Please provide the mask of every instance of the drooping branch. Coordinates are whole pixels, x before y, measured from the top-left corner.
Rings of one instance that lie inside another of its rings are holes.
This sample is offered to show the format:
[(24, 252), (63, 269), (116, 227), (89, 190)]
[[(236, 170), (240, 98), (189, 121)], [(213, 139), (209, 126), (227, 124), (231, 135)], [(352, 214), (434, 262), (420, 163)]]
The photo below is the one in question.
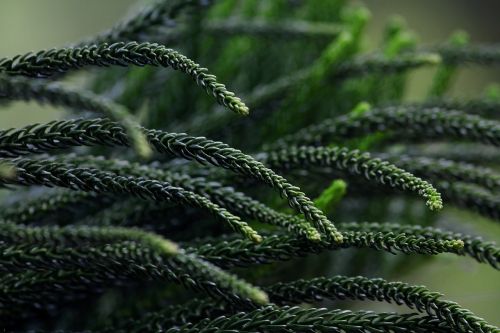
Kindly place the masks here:
[(350, 332), (359, 332), (361, 327), (368, 332), (393, 332), (410, 330), (414, 332), (451, 332), (449, 326), (444, 324), (441, 320), (427, 316), (421, 317), (413, 313), (401, 315), (390, 313), (378, 313), (361, 311), (353, 312), (346, 310), (329, 310), (325, 308), (318, 309), (314, 308), (307, 309), (296, 307), (284, 307), (268, 306), (248, 312), (243, 312), (227, 317), (222, 316), (214, 319), (206, 319), (194, 324), (190, 323), (182, 326), (166, 330), (167, 333), (194, 333), (209, 330), (213, 332), (236, 331), (268, 331), (274, 328), (279, 327), (286, 331), (307, 331), (312, 329), (316, 332), (329, 332), (333, 331)]
[(121, 42), (110, 44), (105, 43), (74, 48), (64, 48), (19, 55), (13, 58), (0, 58), (0, 72), (9, 75), (21, 75), (33, 77), (49, 77), (57, 73), (63, 73), (89, 66), (107, 67), (112, 66), (126, 66), (130, 65), (141, 66), (149, 65), (167, 67), (180, 71), (188, 75), (220, 103), (236, 113), (246, 115), (249, 111), (247, 106), (232, 92), (228, 91), (224, 85), (218, 82), (216, 77), (198, 64), (174, 50), (169, 49), (162, 45), (146, 42), (142, 43), (132, 42), (125, 43)]
[(392, 232), (396, 234), (409, 234), (439, 240), (459, 240), (463, 242), (463, 250), (456, 253), (468, 256), (481, 263), (487, 263), (496, 269), (500, 269), (500, 248), (493, 242), (483, 240), (481, 237), (477, 237), (431, 227), (424, 227), (416, 225), (411, 225), (388, 223), (370, 223), (341, 223), (340, 227), (342, 231), (357, 231), (386, 232)]
[(387, 158), (402, 168), (420, 176), (436, 180), (455, 181), (477, 184), (493, 191), (500, 189), (500, 175), (491, 169), (470, 164), (442, 159), (435, 159), (424, 157), (411, 157), (400, 154), (396, 157), (381, 154), (381, 158)]
[(35, 100), (42, 104), (47, 103), (56, 106), (62, 106), (78, 110), (84, 110), (98, 113), (106, 116), (121, 123), (125, 128), (132, 142), (133, 146), (140, 156), (146, 158), (150, 156), (152, 152), (143, 133), (139, 129), (139, 123), (133, 114), (124, 107), (112, 101), (100, 96), (96, 95), (89, 91), (80, 91), (63, 87), (55, 83), (48, 83), (43, 81), (28, 79), (21, 77), (11, 77), (0, 75), (0, 99), (29, 101)]
[(333, 299), (372, 300), (379, 301), (394, 302), (399, 305), (405, 304), (410, 308), (426, 313), (432, 317), (436, 317), (440, 320), (446, 322), (458, 332), (496, 332), (497, 328), (489, 324), (483, 319), (476, 316), (470, 311), (461, 307), (457, 303), (439, 299), (441, 294), (433, 292), (422, 286), (414, 286), (401, 282), (389, 282), (382, 279), (372, 279), (360, 276), (356, 277), (335, 276), (331, 278), (316, 278), (308, 280), (300, 280), (289, 283), (279, 283), (266, 289), (272, 302), (278, 304), (297, 304), (303, 302), (314, 302), (324, 298)]
[(0, 178), (0, 183), (23, 185), (27, 186), (34, 185), (55, 186), (99, 193), (111, 193), (126, 194), (156, 201), (176, 202), (182, 205), (197, 207), (204, 209), (228, 224), (236, 231), (256, 242), (262, 241), (260, 235), (245, 222), (225, 209), (220, 207), (204, 197), (179, 187), (173, 186), (169, 183), (146, 178), (127, 176), (119, 176), (110, 172), (105, 172), (89, 168), (81, 168), (66, 164), (46, 161), (20, 159), (15, 161), (16, 175), (15, 179)]
[[(442, 201), (440, 195), (432, 185), (408, 172), (380, 159), (371, 157), (369, 153), (364, 153), (357, 150), (351, 150), (341, 147), (311, 147), (305, 146), (295, 147), (291, 146), (284, 149), (261, 154), (257, 156), (265, 163), (274, 169), (304, 169), (310, 166), (329, 167), (347, 172), (352, 175), (362, 175), (369, 180), (406, 190), (412, 191), (420, 195), (426, 199), (426, 203), (431, 210), (438, 210), (442, 208)], [(401, 167), (406, 168), (406, 163)]]
[(110, 160), (101, 157), (68, 155), (67, 156), (55, 158), (56, 161), (68, 162), (75, 163), (79, 165), (85, 165), (125, 176), (146, 177), (170, 183), (174, 185), (204, 196), (220, 206), (241, 217), (255, 219), (261, 222), (284, 227), (299, 235), (304, 236), (313, 241), (318, 241), (321, 237), (318, 231), (303, 219), (292, 215), (281, 213), (262, 203), (246, 195), (220, 183), (200, 176), (192, 177), (184, 173), (165, 171), (169, 168), (164, 165), (153, 164), (149, 166), (116, 159)]
[[(192, 137), (185, 134), (170, 133), (159, 130), (143, 130), (152, 147), (159, 152), (171, 154), (190, 160), (195, 160), (201, 163), (208, 163), (228, 169), (244, 176), (248, 176), (260, 180), (278, 190), (288, 201), (289, 205), (305, 215), (306, 220), (313, 222), (318, 230), (338, 241), (342, 241), (340, 235), (332, 224), (324, 215), (299, 188), (290, 184), (282, 177), (251, 157), (223, 143), (210, 140), (203, 137)], [(0, 157), (14, 157), (31, 152), (40, 153), (74, 146), (91, 145), (128, 146), (128, 139), (124, 130), (119, 124), (106, 120), (97, 119), (93, 120), (74, 120), (53, 122), (43, 125), (33, 125), (17, 130), (0, 131)], [(59, 138), (63, 135), (64, 141)]]
[(404, 107), (386, 107), (388, 108), (373, 109), (357, 116), (347, 115), (323, 120), (320, 124), (312, 125), (279, 140), (271, 147), (285, 147), (291, 145), (325, 145), (340, 139), (354, 138), (381, 131), (399, 134), (398, 137), (411, 139), (411, 134), (415, 133), (420, 138), (430, 138), (457, 139), (481, 142), (497, 146), (500, 144), (500, 122), (493, 120), (487, 120), (477, 116), (464, 114), (458, 111)]
[[(50, 279), (45, 280), (43, 273), (56, 273), (60, 270), (77, 279), (78, 269), (88, 273), (89, 282), (92, 282), (91, 276), (95, 272), (97, 281), (106, 277), (106, 272), (110, 273), (107, 279), (113, 284), (113, 275), (144, 274), (154, 277), (177, 281), (195, 290), (206, 291), (212, 296), (225, 295), (218, 288), (227, 289), (229, 300), (231, 295), (235, 295), (235, 302), (241, 297), (244, 301), (248, 299), (259, 304), (267, 303), (267, 295), (258, 289), (192, 254), (187, 254), (173, 243), (155, 234), (136, 229), (111, 227), (105, 228), (77, 227), (29, 227), (0, 222), (0, 238), (3, 242), (1, 271), (11, 273), (5, 279), (15, 278), (18, 271), (21, 275), (28, 268), (33, 269), (32, 279), (25, 280), (27, 289), (31, 283), (41, 284), (50, 283)], [(8, 288), (10, 284), (1, 284), (4, 288), (14, 295), (20, 293), (22, 289)], [(58, 281), (58, 274), (52, 274), (54, 283)], [(126, 268), (131, 261), (136, 262), (132, 267)], [(37, 269), (42, 271), (39, 277), (36, 273)], [(64, 276), (59, 278), (64, 282)], [(10, 297), (8, 292), (5, 297)], [(49, 248), (43, 248), (44, 244)], [(160, 269), (154, 269), (156, 265)], [(80, 284), (86, 280), (82, 279)]]
[(94, 37), (89, 38), (76, 44), (78, 46), (82, 46), (96, 44), (105, 42), (108, 43), (113, 43), (125, 41), (143, 40), (143, 35), (147, 36), (147, 32), (153, 28), (158, 27), (163, 27), (167, 26), (171, 27), (176, 25), (175, 20), (179, 14), (188, 8), (193, 7), (201, 7), (209, 4), (213, 1), (197, 0), (156, 0), (154, 3), (135, 14), (131, 17), (120, 22), (110, 29)]
[(186, 250), (195, 253), (208, 260), (224, 267), (244, 266), (288, 260), (309, 254), (344, 248), (370, 248), (394, 253), (421, 254), (436, 254), (444, 252), (459, 253), (463, 247), (463, 242), (459, 240), (438, 240), (417, 235), (405, 234), (399, 234), (394, 232), (354, 231), (347, 231), (342, 233), (344, 239), (343, 243), (339, 244), (329, 241), (311, 242), (292, 236), (280, 234), (266, 235), (261, 243), (256, 244), (243, 240), (231, 238), (209, 239), (200, 244), (195, 244)]

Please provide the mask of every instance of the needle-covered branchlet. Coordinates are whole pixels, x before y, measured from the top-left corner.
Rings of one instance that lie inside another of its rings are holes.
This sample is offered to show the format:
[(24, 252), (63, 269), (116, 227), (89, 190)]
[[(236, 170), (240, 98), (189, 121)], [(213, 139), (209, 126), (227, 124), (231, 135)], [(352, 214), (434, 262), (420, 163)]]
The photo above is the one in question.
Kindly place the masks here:
[[(219, 288), (229, 291), (235, 295), (234, 300), (250, 300), (260, 304), (268, 303), (267, 296), (263, 291), (203, 260), (192, 254), (187, 254), (174, 243), (158, 235), (137, 229), (110, 227), (104, 228), (82, 227), (29, 227), (0, 221), (0, 236), (3, 258), (0, 270), (10, 274), (3, 276), (5, 297), (16, 297), (20, 291), (15, 288), (15, 279), (24, 275), (26, 280), (21, 280), (26, 293), (30, 289), (36, 299), (36, 285), (52, 282), (55, 289), (49, 293), (55, 298), (60, 297), (61, 289), (56, 287), (58, 283), (67, 283), (68, 288), (95, 284), (104, 279), (111, 286), (114, 282), (114, 276), (131, 279), (138, 278), (145, 275), (146, 279), (164, 279), (178, 282), (195, 290), (210, 290), (210, 294), (220, 297), (224, 294)], [(60, 271), (60, 276), (56, 271), (47, 269), (56, 265)], [(77, 276), (79, 270), (84, 273), (81, 277)], [(81, 248), (74, 247), (77, 243)]]
[(484, 188), (461, 182), (453, 182), (441, 181), (435, 184), (443, 194), (444, 198), (449, 201), (460, 207), (477, 212), (496, 221), (500, 221), (500, 199), (498, 195)]
[(284, 234), (278, 235), (266, 235), (261, 243), (256, 244), (243, 240), (233, 238), (207, 239), (188, 248), (187, 251), (195, 253), (206, 259), (224, 267), (245, 266), (288, 260), (309, 254), (344, 248), (369, 248), (392, 253), (421, 254), (436, 254), (445, 252), (461, 254), (464, 244), (459, 238), (454, 240), (430, 238), (419, 235), (408, 234), (385, 231), (346, 231), (342, 233), (345, 242), (338, 244), (330, 241), (310, 242), (306, 240)]
[(377, 301), (394, 302), (399, 305), (405, 304), (410, 308), (414, 308), (419, 312), (425, 313), (431, 317), (436, 317), (445, 322), (458, 332), (495, 332), (496, 328), (490, 325), (483, 319), (476, 316), (470, 311), (461, 307), (455, 302), (440, 300), (441, 294), (433, 292), (422, 286), (414, 286), (401, 282), (389, 282), (382, 279), (372, 279), (364, 277), (356, 277), (336, 276), (331, 278), (316, 278), (308, 280), (300, 280), (289, 283), (279, 283), (266, 289), (272, 302), (278, 304), (296, 304), (298, 300), (310, 302), (315, 302), (324, 298), (331, 299), (373, 300)]
[(188, 324), (166, 330), (167, 333), (188, 333), (203, 332), (208, 330), (219, 333), (231, 331), (269, 331), (277, 327), (290, 332), (294, 331), (335, 332), (360, 332), (360, 328), (366, 332), (383, 332), (387, 333), (400, 331), (427, 332), (431, 331), (438, 332), (450, 332), (450, 327), (439, 319), (428, 316), (421, 317), (413, 313), (400, 315), (393, 313), (378, 313), (362, 311), (354, 312), (347, 310), (329, 310), (325, 308), (311, 308), (266, 306), (250, 312), (242, 312), (227, 317), (223, 316), (213, 319), (206, 319), (194, 324)]
[(438, 228), (391, 223), (367, 223), (369, 222), (359, 223), (354, 222), (352, 223), (343, 223), (339, 225), (342, 231), (361, 231), (384, 232), (393, 232), (399, 234), (415, 235), (437, 240), (460, 240), (463, 244), (463, 250), (456, 253), (458, 254), (468, 256), (481, 263), (487, 263), (496, 269), (500, 269), (500, 247), (494, 242), (485, 240), (477, 236), (472, 236), (456, 232), (443, 230)]
[(33, 185), (55, 186), (77, 190), (99, 193), (126, 194), (149, 200), (173, 202), (188, 206), (196, 207), (207, 210), (216, 217), (227, 223), (236, 231), (256, 242), (261, 242), (261, 236), (245, 222), (238, 217), (204, 197), (182, 188), (174, 186), (169, 183), (147, 178), (128, 176), (120, 176), (110, 172), (106, 172), (95, 169), (76, 167), (70, 164), (59, 163), (48, 161), (20, 159), (13, 161), (16, 171), (16, 179), (0, 178), (0, 184)]
[(167, 67), (180, 71), (190, 76), (199, 86), (203, 88), (221, 104), (238, 114), (247, 115), (249, 111), (248, 107), (232, 92), (228, 91), (224, 85), (218, 82), (215, 75), (208, 73), (208, 70), (176, 51), (159, 44), (145, 42), (141, 43), (133, 42), (118, 42), (111, 44), (104, 43), (73, 48), (64, 48), (25, 54), (10, 58), (0, 58), (0, 74), (15, 75), (22, 75), (32, 77), (49, 77), (58, 73), (62, 73), (88, 66), (98, 66), (102, 67), (117, 66), (126, 66), (130, 65), (141, 66), (149, 65)]
[(500, 145), (500, 121), (484, 119), (478, 116), (463, 114), (462, 112), (435, 108), (424, 109), (406, 106), (404, 107), (390, 107), (371, 110), (360, 115), (347, 115), (323, 120), (320, 124), (312, 125), (279, 140), (271, 147), (284, 147), (292, 145), (323, 145), (343, 139), (355, 138), (381, 131), (393, 133), (400, 139), (412, 135), (418, 139), (425, 138), (456, 139), (475, 142), (480, 142), (496, 146)]
[(426, 199), (426, 203), (431, 210), (438, 210), (442, 208), (442, 201), (439, 192), (429, 183), (394, 165), (380, 159), (371, 157), (369, 153), (356, 150), (351, 150), (341, 147), (318, 147), (304, 146), (294, 147), (292, 146), (285, 149), (273, 151), (258, 156), (268, 165), (274, 169), (302, 169), (310, 167), (331, 167), (338, 170), (345, 171), (352, 175), (362, 175), (369, 180), (406, 190), (415, 192)]
[[(368, 276), (413, 270), (430, 256), (455, 255), (465, 262), (500, 270), (500, 249), (490, 234), (476, 237), (463, 226), (473, 216), (448, 209), (438, 212), (444, 202), (461, 210), (477, 212), (492, 220), (500, 220), (498, 149), (500, 142), (500, 86), (491, 85), (472, 98), (448, 97), (455, 76), (468, 65), (493, 67), (500, 64), (499, 45), (469, 43), (465, 32), (456, 33), (446, 42), (423, 48), (401, 17), (387, 23), (380, 45), (367, 53), (362, 42), (370, 13), (366, 8), (345, 1), (155, 0), (102, 33), (50, 50), (37, 50), (16, 56), (0, 55), (0, 106), (22, 108), (23, 117), (42, 119), (44, 112), (29, 113), (31, 102), (69, 109), (62, 120), (0, 130), (0, 316), (0, 327), (7, 331), (172, 332), (361, 332), (394, 333), (419, 332), (500, 333), (499, 329), (457, 304), (424, 287), (363, 276), (330, 275), (354, 272)], [(403, 314), (315, 308), (324, 299), (338, 303), (343, 300), (388, 302), (409, 307), (412, 313)], [(406, 102), (414, 69), (435, 67), (425, 98)], [(414, 200), (415, 194), (424, 199), (433, 213)], [(453, 231), (436, 229), (445, 222)], [(8, 122), (38, 122), (14, 118)]]
[[(159, 130), (152, 130), (142, 129), (153, 148), (160, 153), (165, 153), (206, 164), (212, 164), (232, 171), (244, 176), (260, 180), (274, 188), (289, 201), (289, 205), (304, 215), (307, 220), (313, 223), (316, 228), (328, 237), (332, 237), (336, 242), (341, 242), (342, 238), (333, 225), (325, 216), (298, 187), (290, 184), (287, 180), (248, 155), (223, 143), (210, 140), (203, 137), (193, 137), (186, 134), (170, 133)], [(33, 125), (17, 130), (0, 131), (0, 157), (13, 157), (29, 153), (49, 152), (58, 149), (84, 145), (129, 146), (128, 138), (122, 126), (109, 120), (97, 119), (93, 120), (76, 120), (52, 122), (44, 125)], [(56, 136), (64, 136), (64, 140), (57, 139)]]
[(5, 99), (10, 100), (19, 100), (30, 101), (34, 100), (42, 104), (49, 104), (55, 106), (67, 107), (77, 111), (87, 111), (106, 116), (121, 123), (126, 129), (134, 148), (140, 157), (147, 158), (151, 157), (152, 151), (144, 135), (139, 129), (139, 123), (135, 116), (128, 110), (124, 107), (106, 98), (96, 95), (89, 91), (72, 89), (66, 88), (59, 84), (36, 80), (32, 80), (21, 77), (12, 77), (0, 75), (0, 101)]
[[(500, 189), (500, 174), (489, 168), (466, 163), (443, 159), (436, 159), (425, 157), (413, 157), (402, 155), (397, 157), (388, 155), (388, 159), (400, 167), (422, 177), (429, 178), (435, 180), (443, 180), (453, 182), (462, 182), (475, 184), (493, 191)], [(386, 155), (381, 155), (382, 159)]]
[(78, 46), (90, 45), (105, 42), (110, 43), (126, 41), (143, 40), (148, 40), (148, 31), (158, 28), (166, 27), (175, 28), (176, 24), (176, 18), (188, 9), (199, 7), (205, 7), (213, 1), (199, 0), (176, 0), (172, 1), (156, 0), (153, 3), (139, 11), (130, 17), (118, 23), (108, 30), (101, 33), (96, 36), (86, 39), (76, 44)]
[(200, 176), (192, 177), (186, 174), (176, 172), (166, 171), (167, 167), (164, 165), (152, 164), (148, 166), (115, 159), (111, 160), (100, 157), (70, 155), (56, 158), (54, 159), (64, 162), (70, 162), (88, 166), (113, 172), (120, 175), (126, 175), (149, 178), (167, 182), (204, 196), (233, 213), (246, 218), (255, 219), (261, 222), (284, 227), (297, 234), (305, 237), (313, 241), (317, 241), (321, 238), (321, 234), (305, 220), (299, 217), (279, 212), (261, 202), (250, 197), (241, 192), (237, 191), (233, 188), (220, 183)]

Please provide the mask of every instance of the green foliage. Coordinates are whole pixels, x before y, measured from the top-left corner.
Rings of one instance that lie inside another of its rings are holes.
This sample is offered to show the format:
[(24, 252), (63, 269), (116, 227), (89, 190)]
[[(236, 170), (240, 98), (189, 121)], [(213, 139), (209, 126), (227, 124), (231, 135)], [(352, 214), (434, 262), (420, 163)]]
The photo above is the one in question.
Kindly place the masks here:
[[(493, 88), (485, 95), (468, 100), (444, 98), (454, 77), (464, 65), (500, 65), (499, 45), (477, 45), (468, 41), (464, 33), (456, 33), (448, 42), (422, 48), (400, 17), (388, 23), (380, 49), (364, 53), (363, 30), (371, 15), (364, 7), (353, 7), (344, 1), (159, 0), (109, 30), (71, 46), (0, 59), (0, 102), (31, 101), (68, 109), (68, 118), (0, 131), (0, 184), (8, 194), (0, 207), (0, 329), (7, 331), (172, 332), (496, 332), (500, 330), (463, 307), (422, 286), (388, 281), (398, 269), (415, 270), (431, 257), (447, 253), (500, 270), (500, 248), (492, 241), (482, 239), (462, 226), (465, 221), (481, 215), (488, 220), (500, 220), (498, 153), (500, 132), (498, 91)], [(406, 80), (415, 68), (438, 65), (427, 98), (410, 103), (402, 103)], [(336, 309), (340, 300), (370, 300), (408, 306), (412, 312), (403, 314)], [(68, 88), (64, 77), (83, 71), (88, 82), (83, 88)], [(429, 211), (414, 203), (415, 195), (425, 200)], [(438, 227), (442, 221), (453, 221), (450, 231)], [(206, 98), (189, 78), (216, 100)], [(323, 300), (334, 310), (315, 307)], [(471, 214), (466, 215), (447, 208), (452, 205)], [(364, 276), (387, 275), (388, 280)], [(242, 99), (220, 82), (226, 82)]]
[(332, 212), (334, 207), (339, 203), (344, 196), (346, 192), (347, 188), (347, 183), (342, 180), (334, 180), (320, 195), (314, 202), (317, 207), (328, 214)]

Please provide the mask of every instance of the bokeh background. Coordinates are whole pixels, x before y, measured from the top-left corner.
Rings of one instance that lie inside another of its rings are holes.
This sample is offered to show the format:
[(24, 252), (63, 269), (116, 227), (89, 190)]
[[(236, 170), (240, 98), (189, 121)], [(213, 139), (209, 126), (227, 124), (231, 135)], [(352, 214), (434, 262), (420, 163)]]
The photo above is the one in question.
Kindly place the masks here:
[[(93, 35), (108, 28), (142, 2), (133, 0), (45, 0), (41, 1), (25, 0), (1, 0), (0, 5), (0, 57), (11, 56), (29, 51), (56, 47)], [(500, 0), (471, 1), (467, 0), (422, 0), (418, 1), (400, 0), (371, 0), (363, 3), (372, 11), (372, 18), (367, 28), (365, 47), (367, 51), (376, 47), (380, 40), (385, 23), (394, 15), (402, 16), (418, 36), (421, 43), (428, 44), (446, 40), (450, 34), (459, 29), (467, 31), (473, 42), (500, 42)], [(480, 265), (470, 260), (458, 258), (454, 256), (440, 255), (423, 265), (394, 277), (407, 282), (426, 285), (430, 289), (444, 293), (447, 299), (455, 301), (496, 325), (500, 325), (500, 274), (486, 265)], [(0, 110), (0, 128), (6, 128), (55, 119), (63, 115), (61, 110), (24, 103), (14, 103)], [(493, 68), (473, 68), (460, 69), (459, 75), (449, 94), (466, 98), (480, 95), (489, 84), (496, 82), (500, 83), (500, 70)], [(432, 77), (432, 69), (422, 69), (413, 74), (407, 99), (415, 100), (423, 97)], [(483, 221), (476, 215), (470, 214), (469, 221), (471, 229), (489, 239), (500, 242), (500, 226)], [(389, 305), (363, 303), (354, 307), (382, 310), (395, 310)]]

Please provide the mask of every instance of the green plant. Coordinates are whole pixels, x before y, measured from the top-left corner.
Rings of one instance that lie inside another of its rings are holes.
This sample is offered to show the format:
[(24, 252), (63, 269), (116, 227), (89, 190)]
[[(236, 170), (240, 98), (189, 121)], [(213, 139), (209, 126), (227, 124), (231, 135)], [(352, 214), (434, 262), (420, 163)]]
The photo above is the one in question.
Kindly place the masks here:
[[(442, 217), (455, 220), (458, 230), (463, 217), (442, 207), (449, 205), (473, 211), (492, 221), (500, 219), (498, 149), (500, 142), (499, 99), (494, 87), (486, 97), (464, 102), (443, 97), (456, 73), (464, 65), (499, 65), (500, 46), (470, 44), (462, 31), (445, 43), (422, 49), (400, 18), (389, 22), (380, 51), (361, 55), (363, 29), (370, 15), (365, 8), (352, 6), (344, 1), (160, 0), (99, 36), (66, 47), (0, 59), (0, 101), (34, 101), (67, 108), (71, 118), (0, 131), (0, 185), (16, 192), (0, 209), (0, 327), (7, 330), (225, 332), (500, 332), (498, 328), (428, 288), (364, 276), (409, 269), (420, 259), (447, 252), (500, 269), (500, 248), (494, 243), (458, 231), (446, 231), (436, 227)], [(334, 306), (342, 299), (390, 302), (409, 307), (414, 312), (403, 314), (317, 308), (303, 305), (327, 300)], [(404, 103), (405, 82), (413, 68), (438, 66), (426, 101)], [(64, 77), (91, 68), (102, 67), (87, 75), (86, 88), (67, 88)], [(200, 94), (193, 81), (210, 95)]]

